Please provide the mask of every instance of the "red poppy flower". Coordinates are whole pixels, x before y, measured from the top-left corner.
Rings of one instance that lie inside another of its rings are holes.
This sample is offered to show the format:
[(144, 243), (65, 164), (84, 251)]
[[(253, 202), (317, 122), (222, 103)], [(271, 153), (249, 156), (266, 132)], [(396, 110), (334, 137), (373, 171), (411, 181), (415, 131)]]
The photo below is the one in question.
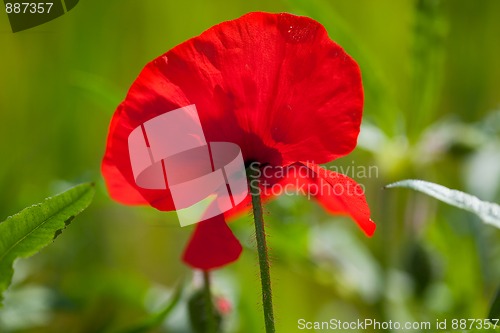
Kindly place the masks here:
[[(245, 163), (259, 162), (263, 165), (276, 168), (300, 167), (301, 172), (277, 177), (273, 183), (328, 187), (351, 188), (355, 190), (314, 193), (315, 198), (330, 211), (350, 215), (367, 235), (371, 235), (375, 229), (364, 195), (355, 182), (346, 176), (324, 169), (316, 164), (329, 162), (352, 151), (355, 147), (362, 117), (363, 96), (360, 72), (356, 63), (343, 49), (329, 38), (324, 27), (312, 19), (283, 13), (275, 14), (257, 12), (248, 14), (236, 20), (224, 22), (181, 44), (146, 65), (115, 112), (111, 122), (102, 171), (111, 197), (122, 203), (150, 205), (162, 211), (175, 210), (169, 189), (158, 190), (144, 189), (137, 186), (132, 173), (128, 150), (127, 139), (132, 130), (149, 120), (168, 111), (192, 104), (196, 105), (207, 141), (231, 142), (240, 146)], [(194, 267), (207, 270), (227, 264), (237, 259), (242, 247), (227, 225), (224, 216), (220, 216), (198, 223), (183, 257), (185, 262)], [(247, 201), (239, 205), (246, 208)]]

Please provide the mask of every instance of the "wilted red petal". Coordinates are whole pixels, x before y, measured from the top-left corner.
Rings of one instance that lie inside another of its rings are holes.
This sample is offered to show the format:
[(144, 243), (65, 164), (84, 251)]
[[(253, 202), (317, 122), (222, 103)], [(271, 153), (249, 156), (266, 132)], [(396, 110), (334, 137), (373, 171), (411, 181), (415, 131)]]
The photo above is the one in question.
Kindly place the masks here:
[(223, 215), (219, 215), (210, 219), (197, 223), (196, 228), (183, 255), (184, 262), (193, 267), (204, 270), (209, 270), (223, 266), (237, 260), (241, 253), (242, 249), (241, 245), (225, 222)]

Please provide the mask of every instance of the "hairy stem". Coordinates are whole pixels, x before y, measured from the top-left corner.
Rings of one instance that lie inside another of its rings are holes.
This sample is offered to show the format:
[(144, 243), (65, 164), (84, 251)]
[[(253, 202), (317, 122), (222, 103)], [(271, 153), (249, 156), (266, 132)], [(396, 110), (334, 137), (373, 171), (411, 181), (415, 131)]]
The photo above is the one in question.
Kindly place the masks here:
[(256, 231), (257, 248), (258, 252), (262, 290), (262, 296), (266, 333), (275, 333), (274, 317), (272, 299), (272, 294), (269, 261), (265, 230), (260, 192), (259, 181), (260, 170), (253, 165), (247, 169), (249, 173), (248, 177), (250, 186), (250, 192), (252, 199), (252, 203), (255, 227)]

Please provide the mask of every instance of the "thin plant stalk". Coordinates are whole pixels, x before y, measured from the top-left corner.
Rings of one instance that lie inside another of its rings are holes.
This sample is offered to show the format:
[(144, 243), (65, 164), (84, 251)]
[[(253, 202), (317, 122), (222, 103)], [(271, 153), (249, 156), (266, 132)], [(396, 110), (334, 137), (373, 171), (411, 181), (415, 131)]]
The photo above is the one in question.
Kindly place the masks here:
[(275, 331), (274, 316), (272, 298), (272, 294), (269, 259), (264, 222), (263, 217), (263, 212), (260, 191), (259, 180), (260, 170), (254, 166), (252, 166), (247, 169), (249, 173), (248, 177), (249, 181), (249, 185), (252, 202), (254, 220), (259, 261), (262, 290), (262, 296), (266, 333), (274, 333)]

